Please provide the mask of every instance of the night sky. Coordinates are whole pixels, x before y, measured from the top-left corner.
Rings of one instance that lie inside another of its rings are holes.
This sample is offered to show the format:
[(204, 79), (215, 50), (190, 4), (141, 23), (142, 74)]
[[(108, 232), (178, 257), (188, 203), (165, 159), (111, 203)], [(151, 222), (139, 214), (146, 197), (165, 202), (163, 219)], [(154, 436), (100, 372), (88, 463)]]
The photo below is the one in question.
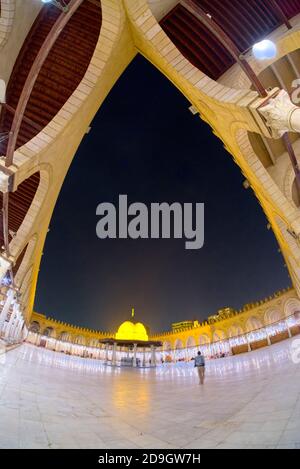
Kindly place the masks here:
[[(56, 206), (46, 241), (37, 290), (35, 310), (60, 320), (101, 330), (115, 330), (120, 323), (130, 317), (131, 306), (136, 308), (136, 319), (150, 326), (151, 331), (168, 330), (172, 322), (195, 318), (202, 320), (222, 307), (229, 306), (240, 308), (243, 304), (261, 299), (290, 284), (290, 280), (273, 233), (266, 228), (267, 220), (253, 192), (242, 187), (243, 177), (239, 169), (206, 124), (188, 110), (189, 104), (176, 88), (150, 64), (139, 55), (127, 69), (109, 95), (93, 121), (90, 133), (84, 138), (68, 173)], [(184, 240), (101, 240), (96, 237), (96, 206), (103, 201), (117, 203), (119, 194), (128, 194), (129, 202), (143, 202), (148, 205), (152, 202), (205, 202), (205, 246), (199, 250), (184, 250)]]

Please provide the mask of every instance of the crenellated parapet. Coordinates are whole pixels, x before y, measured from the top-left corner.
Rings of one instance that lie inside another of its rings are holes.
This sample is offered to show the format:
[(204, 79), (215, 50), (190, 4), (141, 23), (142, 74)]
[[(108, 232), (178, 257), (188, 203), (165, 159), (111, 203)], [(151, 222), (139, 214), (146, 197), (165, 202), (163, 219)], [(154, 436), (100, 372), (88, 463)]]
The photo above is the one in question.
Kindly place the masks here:
[(214, 320), (205, 321), (197, 327), (193, 327), (180, 330), (154, 334), (151, 337), (152, 340), (158, 340), (163, 342), (166, 347), (174, 348), (178, 347), (180, 348), (195, 345), (218, 342), (227, 339), (249, 333), (289, 317), (295, 313), (295, 311), (300, 311), (300, 302), (294, 288), (286, 288), (275, 293), (269, 297), (257, 302), (248, 304), (238, 311), (231, 310), (231, 315), (225, 319), (217, 315), (211, 316)]
[(104, 332), (73, 325), (51, 318), (39, 313), (33, 312), (29, 329), (30, 330), (43, 336), (72, 343), (78, 343), (82, 345), (90, 345), (92, 342), (95, 346), (99, 340), (106, 338), (112, 338), (115, 334), (111, 332)]
[[(194, 327), (185, 328), (174, 331), (168, 331), (150, 335), (149, 339), (162, 342), (165, 348), (170, 348), (174, 349), (202, 345), (210, 343), (214, 343), (231, 338), (240, 336), (260, 329), (288, 318), (300, 310), (300, 302), (294, 289), (288, 288), (279, 291), (261, 301), (245, 305), (239, 312), (228, 308), (221, 310), (219, 315), (211, 316), (214, 320), (203, 321), (201, 324), (196, 322)], [(115, 338), (115, 332), (102, 332), (68, 324), (45, 316), (45, 315), (35, 312), (32, 316), (29, 330), (42, 336), (52, 338), (60, 341), (89, 346), (99, 346), (99, 340), (106, 338)], [(223, 317), (224, 311), (228, 313), (228, 317)]]

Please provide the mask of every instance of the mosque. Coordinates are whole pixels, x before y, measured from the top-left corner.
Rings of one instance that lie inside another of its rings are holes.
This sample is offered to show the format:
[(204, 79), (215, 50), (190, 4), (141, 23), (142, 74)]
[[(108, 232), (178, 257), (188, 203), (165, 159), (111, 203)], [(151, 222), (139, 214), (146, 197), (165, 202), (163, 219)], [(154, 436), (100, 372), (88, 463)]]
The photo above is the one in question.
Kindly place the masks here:
[(172, 330), (161, 333), (152, 334), (146, 326), (140, 322), (134, 322), (134, 309), (132, 309), (132, 317), (121, 324), (116, 332), (100, 332), (77, 327), (48, 318), (41, 314), (33, 313), (30, 327), (26, 340), (30, 343), (43, 348), (68, 354), (96, 359), (107, 365), (124, 365), (148, 367), (164, 363), (188, 362), (193, 360), (199, 349), (207, 359), (214, 359), (251, 352), (291, 338), (300, 334), (300, 302), (293, 287), (275, 293), (272, 297), (266, 298), (262, 301), (246, 305), (239, 311), (229, 308), (225, 308), (201, 323), (197, 321), (188, 321), (174, 326)]
[[(0, 196), (1, 202), (0, 307), (0, 448), (64, 448), (68, 447), (135, 448), (295, 447), (299, 446), (299, 393), (297, 380), (300, 376), (298, 359), (300, 324), (300, 138), (300, 110), (298, 97), (300, 73), (300, 0), (131, 0), (0, 0)], [(216, 312), (208, 312), (206, 321), (184, 321), (167, 331), (154, 333), (132, 317), (121, 325), (117, 331), (97, 331), (62, 322), (34, 311), (34, 301), (41, 258), (53, 211), (70, 164), (96, 113), (120, 76), (137, 54), (141, 54), (169, 80), (189, 100), (191, 112), (210, 125), (213, 138), (219, 138), (243, 174), (245, 189), (252, 189), (275, 236), (293, 285), (268, 297), (248, 304), (238, 311), (228, 306)], [(192, 360), (199, 349), (206, 358), (207, 379), (200, 402)]]

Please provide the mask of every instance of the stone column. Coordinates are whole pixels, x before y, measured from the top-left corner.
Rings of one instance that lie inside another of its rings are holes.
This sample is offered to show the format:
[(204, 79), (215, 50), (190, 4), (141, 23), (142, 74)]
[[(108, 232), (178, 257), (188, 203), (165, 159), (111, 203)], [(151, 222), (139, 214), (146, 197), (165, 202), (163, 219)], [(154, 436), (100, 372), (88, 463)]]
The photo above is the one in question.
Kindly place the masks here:
[(21, 312), (18, 308), (18, 315), (16, 324), (14, 328), (13, 329), (13, 336), (15, 339), (19, 339), (24, 323), (23, 317)]
[(6, 258), (2, 255), (0, 255), (0, 283), (1, 283), (3, 279), (9, 270), (12, 266), (12, 262)]
[(107, 342), (105, 345), (105, 364), (108, 364), (108, 349), (109, 345)]
[(288, 324), (288, 320), (285, 320), (286, 325), (289, 337), (290, 338), (292, 338), (292, 335)]
[(115, 342), (113, 346), (112, 362), (113, 366), (116, 366), (117, 362), (117, 343)]
[(15, 339), (15, 333), (17, 328), (19, 324), (19, 317), (17, 313), (16, 312), (14, 319), (12, 326), (11, 326), (9, 334), (12, 339)]
[(24, 317), (25, 317), (24, 310), (22, 313), (22, 319), (21, 321), (22, 325), (20, 329), (20, 340), (23, 341), (27, 338), (29, 331), (26, 324)]
[(16, 338), (21, 340), (22, 338), (22, 331), (24, 323), (24, 321), (21, 316), (21, 319), (20, 317), (19, 322), (16, 332), (15, 336)]
[(112, 364), (114, 367), (116, 364), (116, 355), (117, 347), (117, 343), (114, 343), (113, 346)]
[(137, 344), (134, 344), (133, 354), (134, 352), (133, 359), (133, 367), (136, 367), (137, 365), (136, 352), (137, 354)]
[(4, 324), (12, 302), (14, 294), (13, 290), (10, 289), (7, 293), (7, 296), (3, 307), (0, 316), (0, 331), (2, 328), (3, 324)]
[(248, 348), (248, 352), (251, 352), (251, 347), (250, 343), (247, 332), (246, 335), (247, 344)]
[(271, 342), (269, 334), (267, 330), (267, 328), (265, 328), (266, 333), (267, 337), (267, 342), (269, 347), (271, 344)]
[(9, 337), (11, 334), (11, 330), (13, 325), (17, 318), (18, 314), (18, 305), (15, 303), (13, 307), (13, 312), (12, 310), (11, 316), (6, 328), (5, 334), (5, 338), (9, 338)]
[(17, 339), (19, 335), (20, 330), (20, 326), (22, 318), (21, 319), (21, 314), (18, 312), (16, 319), (13, 326), (12, 326), (10, 334), (13, 339)]
[(155, 349), (154, 345), (151, 345), (151, 365), (155, 367), (156, 365), (156, 358)]

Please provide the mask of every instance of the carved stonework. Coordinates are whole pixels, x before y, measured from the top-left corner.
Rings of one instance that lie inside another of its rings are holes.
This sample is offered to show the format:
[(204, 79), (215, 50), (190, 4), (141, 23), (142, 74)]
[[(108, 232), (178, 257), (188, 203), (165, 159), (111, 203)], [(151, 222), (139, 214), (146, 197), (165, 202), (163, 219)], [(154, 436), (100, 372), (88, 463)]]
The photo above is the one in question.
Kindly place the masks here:
[(259, 111), (263, 116), (266, 120), (267, 126), (271, 128), (274, 137), (277, 138), (281, 137), (287, 132), (300, 132), (300, 108), (294, 104), (291, 100), (289, 94), (285, 90), (281, 90), (275, 98), (271, 98), (268, 102), (268, 104), (260, 108)]

